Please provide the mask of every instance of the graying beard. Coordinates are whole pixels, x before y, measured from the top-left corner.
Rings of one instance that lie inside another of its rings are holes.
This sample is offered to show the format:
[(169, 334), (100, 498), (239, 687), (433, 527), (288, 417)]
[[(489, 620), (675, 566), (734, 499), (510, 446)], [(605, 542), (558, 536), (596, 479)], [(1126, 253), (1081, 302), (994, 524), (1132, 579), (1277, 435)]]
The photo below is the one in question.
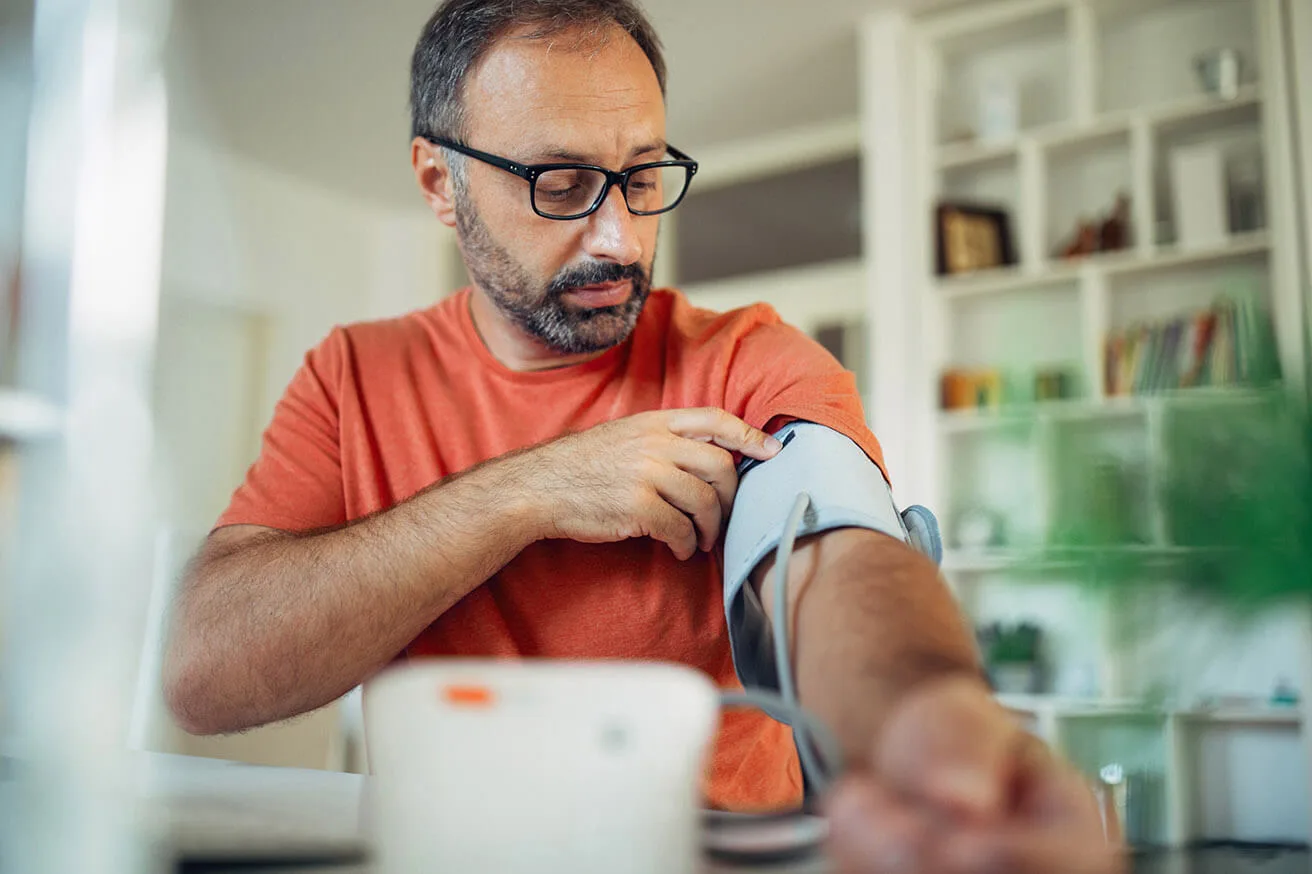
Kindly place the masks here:
[[(636, 282), (630, 299), (618, 308), (607, 308), (573, 321), (557, 300), (549, 300), (537, 308), (525, 307), (507, 288), (530, 288), (534, 283), (494, 240), (469, 200), (457, 190), (456, 221), (458, 239), (471, 279), (481, 287), (501, 312), (520, 328), (558, 353), (569, 355), (603, 351), (624, 342), (630, 336), (643, 307), (649, 289), (638, 289)], [(598, 343), (589, 339), (578, 329), (596, 320), (617, 317), (623, 319), (623, 331), (611, 342)]]

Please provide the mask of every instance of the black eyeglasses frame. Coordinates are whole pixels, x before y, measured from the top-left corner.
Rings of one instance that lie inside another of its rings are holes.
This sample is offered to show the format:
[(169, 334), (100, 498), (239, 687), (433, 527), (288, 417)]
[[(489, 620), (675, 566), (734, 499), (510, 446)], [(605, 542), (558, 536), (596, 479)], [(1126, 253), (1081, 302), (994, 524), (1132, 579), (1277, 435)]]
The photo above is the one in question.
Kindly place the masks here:
[[(582, 163), (560, 163), (524, 164), (467, 146), (448, 138), (425, 135), (423, 138), (434, 145), (454, 151), (515, 175), (530, 183), (530, 206), (536, 214), (546, 219), (566, 221), (582, 219), (596, 212), (607, 197), (611, 188), (618, 185), (631, 214), (642, 216), (658, 215), (673, 210), (684, 198), (698, 169), (698, 162), (685, 153), (667, 144), (666, 149), (676, 160), (643, 163), (618, 172), (597, 165)], [(606, 180), (596, 199), (586, 211), (572, 215), (555, 215), (541, 211), (536, 204), (536, 185), (539, 177), (548, 171), (569, 169), (596, 171), (604, 175)], [(629, 205), (627, 187), (633, 173), (662, 167), (683, 167), (687, 172), (683, 190), (672, 204), (653, 211), (635, 210)]]

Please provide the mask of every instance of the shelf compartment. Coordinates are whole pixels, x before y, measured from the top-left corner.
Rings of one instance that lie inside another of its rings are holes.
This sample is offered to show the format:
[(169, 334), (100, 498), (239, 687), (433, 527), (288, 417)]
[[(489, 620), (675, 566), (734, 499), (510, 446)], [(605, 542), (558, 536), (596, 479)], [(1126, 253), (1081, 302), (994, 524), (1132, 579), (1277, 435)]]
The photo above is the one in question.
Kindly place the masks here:
[(1086, 396), (1089, 380), (1077, 355), (1081, 344), (1079, 288), (1074, 282), (1030, 288), (988, 298), (966, 297), (953, 300), (945, 307), (947, 368), (970, 370), (989, 369), (998, 371), (1003, 379), (1003, 403), (1027, 403), (1035, 400), (1037, 373), (1046, 370), (1059, 370), (1067, 374), (1067, 393), (1073, 397)]
[(1210, 0), (1206, 2), (1126, 3), (1101, 4), (1097, 25), (1098, 60), (1097, 105), (1102, 112), (1135, 109), (1202, 94), (1204, 90), (1194, 67), (1194, 59), (1203, 52), (1222, 46), (1238, 49), (1246, 66), (1240, 84), (1249, 84), (1260, 80), (1261, 71), (1257, 67), (1257, 37), (1254, 4), (1249, 0)]
[(1053, 543), (1078, 547), (1156, 547), (1151, 515), (1155, 497), (1146, 422), (1137, 418), (1106, 418), (1094, 421), (1054, 423), (1051, 444), (1051, 462), (1048, 474), (1053, 485), (1054, 503), (1050, 534)]
[(1001, 542), (1017, 546), (1036, 545), (1042, 542), (1042, 514), (1035, 499), (1040, 487), (1038, 457), (1039, 448), (1034, 428), (1025, 424), (1021, 428), (992, 431), (957, 446), (951, 454), (945, 481), (950, 484), (942, 519), (946, 544), (957, 547), (960, 521), (967, 511), (983, 510), (1007, 522), (1005, 530), (995, 533)]
[(1263, 104), (1254, 92), (1242, 99), (1228, 102), (1214, 101), (1201, 104), (1196, 112), (1160, 119), (1153, 132), (1155, 160), (1152, 167), (1156, 226), (1153, 240), (1160, 244), (1175, 243), (1179, 237), (1173, 161), (1182, 150), (1209, 147), (1219, 153), (1220, 175), (1215, 184), (1223, 186), (1222, 197), (1227, 214), (1221, 217), (1226, 231), (1232, 234), (1251, 234), (1267, 227), (1265, 152), (1263, 148)]
[(1137, 264), (1129, 262), (1109, 271), (1110, 329), (1117, 332), (1138, 324), (1179, 318), (1210, 307), (1222, 298), (1238, 301), (1253, 301), (1268, 312), (1270, 307), (1270, 273), (1268, 252), (1265, 245), (1212, 250), (1207, 254), (1174, 252), (1161, 260), (1155, 259)]
[(1124, 829), (1127, 842), (1139, 847), (1167, 845), (1170, 841), (1168, 722), (1166, 714), (1145, 710), (1109, 711), (1096, 709), (1086, 712), (1068, 712), (1061, 715), (1057, 723), (1059, 746), (1072, 762), (1091, 779), (1098, 779), (1106, 769), (1117, 767), (1130, 780)]
[(1307, 752), (1296, 724), (1291, 725), (1282, 714), (1269, 712), (1236, 714), (1237, 719), (1214, 719), (1192, 713), (1180, 721), (1182, 770), (1189, 775), (1192, 790), (1183, 801), (1188, 839), (1304, 843), (1309, 813)]
[(987, 21), (981, 18), (975, 26), (957, 36), (937, 40), (940, 53), (939, 123), (940, 145), (988, 145), (987, 139), (978, 137), (985, 89), (992, 83), (1004, 83), (1015, 92), (1017, 124), (1019, 132), (1045, 126), (1067, 119), (1071, 86), (1068, 13), (1063, 4), (1036, 5), (1033, 13), (1018, 21)]
[[(1134, 197), (1131, 140), (1128, 128), (1116, 128), (1092, 136), (1083, 134), (1075, 138), (1054, 140), (1047, 147), (1045, 191), (1047, 217), (1044, 229), (1044, 254), (1051, 259), (1059, 259), (1059, 250), (1072, 240), (1085, 220), (1092, 222), (1098, 231), (1115, 207), (1118, 196)], [(1134, 245), (1139, 230), (1130, 220), (1123, 229), (1119, 252)]]

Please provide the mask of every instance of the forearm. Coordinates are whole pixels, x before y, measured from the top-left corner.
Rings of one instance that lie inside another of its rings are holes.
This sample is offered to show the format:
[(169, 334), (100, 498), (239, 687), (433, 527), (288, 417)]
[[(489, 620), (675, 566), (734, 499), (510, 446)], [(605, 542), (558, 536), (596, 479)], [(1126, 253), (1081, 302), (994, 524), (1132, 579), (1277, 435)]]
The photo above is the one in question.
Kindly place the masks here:
[[(967, 624), (933, 563), (902, 543), (870, 530), (848, 529), (820, 534), (800, 542), (790, 563), (788, 608), (798, 692), (801, 703), (833, 728), (851, 761), (867, 761), (873, 740), (900, 696), (924, 682), (951, 674), (983, 676)], [(755, 576), (767, 613), (773, 615), (773, 562), (763, 563)]]
[(185, 728), (198, 733), (236, 731), (292, 716), (327, 704), (383, 667), (440, 615), (495, 573), (536, 537), (527, 519), (527, 506), (508, 469), (491, 464), (444, 482), (387, 511), (336, 530), (308, 535), (271, 534), (229, 546), (214, 537), (194, 562), (177, 603), (166, 671), (166, 688), (170, 705)]

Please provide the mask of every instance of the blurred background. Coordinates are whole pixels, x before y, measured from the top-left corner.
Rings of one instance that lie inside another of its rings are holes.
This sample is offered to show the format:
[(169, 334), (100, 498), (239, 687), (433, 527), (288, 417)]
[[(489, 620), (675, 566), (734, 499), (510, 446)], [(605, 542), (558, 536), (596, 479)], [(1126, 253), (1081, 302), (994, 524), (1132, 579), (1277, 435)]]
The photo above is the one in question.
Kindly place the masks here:
[[(719, 311), (763, 300), (828, 347), (856, 376), (903, 505), (920, 501), (938, 513), (949, 548), (943, 571), (978, 630), (982, 651), (1005, 703), (1090, 774), (1118, 790), (1131, 839), (1147, 845), (1222, 840), (1307, 843), (1311, 770), (1303, 703), (1312, 680), (1312, 567), (1298, 556), (1259, 580), (1245, 561), (1218, 567), (1203, 560), (1218, 542), (1260, 559), (1271, 543), (1307, 538), (1306, 426), (1312, 191), (1312, 3), (1288, 0), (647, 0), (669, 64), (669, 140), (702, 162), (688, 199), (664, 220), (656, 279)], [(37, 664), (52, 678), (99, 659), (101, 726), (48, 736), (48, 751), (81, 741), (303, 767), (363, 768), (356, 708), (339, 705), (290, 723), (226, 738), (188, 738), (171, 723), (157, 694), (161, 629), (174, 582), (254, 457), (273, 406), (302, 357), (333, 325), (426, 307), (466, 283), (453, 237), (421, 204), (408, 162), (407, 62), (433, 0), (185, 0), (64, 3), (61, 14), (5, 0), (0, 61), (0, 530), (5, 536), (5, 730), (16, 737), (72, 708), (18, 669)], [(1273, 511), (1269, 527), (1243, 527), (1253, 508)], [(1219, 504), (1244, 511), (1199, 519), (1189, 511)], [(99, 650), (81, 623), (107, 629)]]

